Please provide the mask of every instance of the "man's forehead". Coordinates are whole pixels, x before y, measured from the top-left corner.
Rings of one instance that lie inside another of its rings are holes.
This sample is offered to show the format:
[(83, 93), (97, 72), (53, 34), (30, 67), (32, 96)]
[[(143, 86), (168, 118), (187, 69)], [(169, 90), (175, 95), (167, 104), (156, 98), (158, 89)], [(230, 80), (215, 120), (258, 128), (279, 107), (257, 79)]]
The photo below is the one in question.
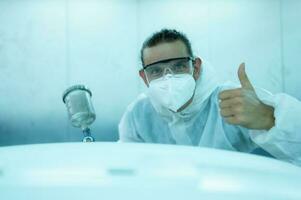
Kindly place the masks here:
[(173, 42), (165, 42), (157, 45), (153, 47), (145, 48), (143, 52), (144, 61), (144, 65), (148, 65), (159, 61), (174, 58), (184, 57), (188, 56), (187, 49), (185, 45), (182, 41), (177, 41)]

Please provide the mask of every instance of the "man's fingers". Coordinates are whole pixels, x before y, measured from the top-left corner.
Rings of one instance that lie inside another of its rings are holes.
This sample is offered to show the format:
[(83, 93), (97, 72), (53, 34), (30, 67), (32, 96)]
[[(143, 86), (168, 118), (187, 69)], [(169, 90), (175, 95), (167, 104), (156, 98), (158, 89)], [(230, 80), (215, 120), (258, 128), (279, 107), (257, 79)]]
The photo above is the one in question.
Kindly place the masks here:
[(221, 108), (220, 111), (222, 116), (225, 117), (231, 116), (234, 115), (239, 115), (243, 113), (243, 106), (239, 105), (234, 105), (236, 106), (225, 107), (227, 108)]
[(239, 80), (241, 84), (242, 88), (248, 89), (252, 89), (253, 91), (253, 87), (245, 71), (245, 63), (241, 63), (238, 70), (238, 74)]
[(232, 109), (230, 108), (223, 108), (225, 109), (221, 109), (220, 112), (223, 117), (230, 117), (234, 115), (234, 113)]
[(226, 117), (224, 118), (227, 123), (235, 125), (239, 125), (240, 123), (236, 116), (228, 116), (230, 117)]
[(233, 97), (235, 98), (224, 99), (226, 100), (221, 100), (221, 103), (220, 101), (219, 105), (221, 109), (230, 107), (235, 105), (239, 105), (243, 104), (243, 99), (240, 97)]
[(219, 99), (222, 100), (228, 99), (231, 98), (238, 97), (242, 96), (242, 92), (243, 92), (241, 88), (236, 89), (226, 90), (225, 90), (219, 93)]

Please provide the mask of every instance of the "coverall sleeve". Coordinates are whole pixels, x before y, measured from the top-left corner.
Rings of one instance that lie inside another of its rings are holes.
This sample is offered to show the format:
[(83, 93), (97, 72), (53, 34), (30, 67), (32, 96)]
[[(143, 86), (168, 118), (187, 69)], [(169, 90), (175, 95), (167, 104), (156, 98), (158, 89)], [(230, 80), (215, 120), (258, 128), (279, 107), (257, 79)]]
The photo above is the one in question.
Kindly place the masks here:
[(122, 117), (120, 122), (118, 126), (119, 135), (119, 139), (118, 142), (143, 142), (142, 138), (138, 135), (134, 122), (133, 115), (133, 111), (128, 108)]
[(259, 98), (264, 103), (273, 107), (274, 107), (274, 111), (275, 123), (274, 127), (267, 131), (257, 130), (249, 130), (250, 137), (256, 144), (274, 156), (278, 159), (286, 161), (293, 163), (297, 165), (301, 165), (301, 102), (294, 98), (286, 94), (277, 94), (273, 95), (266, 91), (262, 90), (256, 92)]

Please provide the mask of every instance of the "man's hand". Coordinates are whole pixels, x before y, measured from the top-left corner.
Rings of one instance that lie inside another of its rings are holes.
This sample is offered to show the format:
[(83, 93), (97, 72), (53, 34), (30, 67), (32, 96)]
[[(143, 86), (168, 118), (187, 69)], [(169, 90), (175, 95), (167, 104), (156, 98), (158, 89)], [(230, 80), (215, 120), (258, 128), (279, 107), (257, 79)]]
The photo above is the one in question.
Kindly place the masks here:
[(268, 130), (274, 126), (274, 108), (263, 103), (259, 100), (253, 87), (249, 80), (245, 71), (245, 64), (243, 63), (239, 65), (238, 76), (241, 84), (241, 88), (234, 89), (222, 91), (219, 95), (220, 103), (220, 113), (225, 119), (228, 123), (236, 125), (240, 125), (250, 129), (263, 129)]

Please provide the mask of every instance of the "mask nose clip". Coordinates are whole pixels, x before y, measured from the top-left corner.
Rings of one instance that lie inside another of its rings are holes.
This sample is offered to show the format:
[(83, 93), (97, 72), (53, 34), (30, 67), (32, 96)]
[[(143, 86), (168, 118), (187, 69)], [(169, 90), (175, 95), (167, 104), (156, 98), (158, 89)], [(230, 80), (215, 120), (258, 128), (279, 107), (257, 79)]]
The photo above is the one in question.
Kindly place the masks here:
[(164, 76), (165, 76), (169, 74), (169, 75), (173, 75), (173, 71), (168, 67), (164, 69), (163, 77)]

